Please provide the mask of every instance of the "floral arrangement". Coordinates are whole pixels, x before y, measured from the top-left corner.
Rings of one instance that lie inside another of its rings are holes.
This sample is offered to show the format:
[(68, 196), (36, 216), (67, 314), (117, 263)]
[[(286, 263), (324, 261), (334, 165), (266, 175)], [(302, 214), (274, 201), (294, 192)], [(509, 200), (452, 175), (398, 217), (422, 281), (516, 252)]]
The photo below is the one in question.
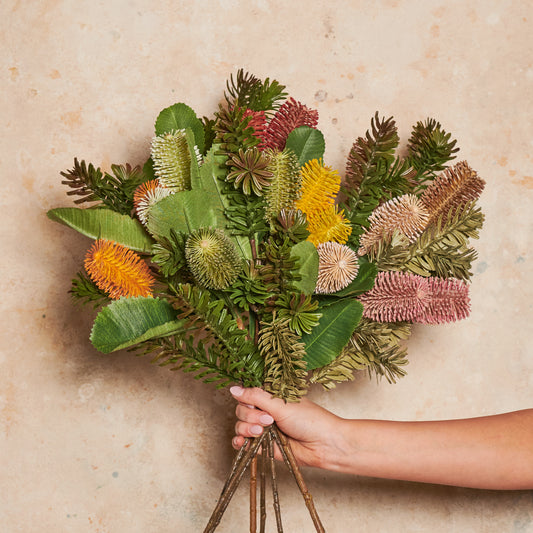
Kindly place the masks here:
[[(411, 323), (438, 324), (465, 318), (469, 312), (468, 282), (476, 252), (469, 244), (483, 224), (483, 216), (476, 202), (485, 184), (465, 161), (450, 165), (457, 151), (456, 142), (433, 118), (414, 125), (404, 157), (396, 154), (399, 139), (394, 118), (383, 119), (376, 113), (366, 134), (355, 141), (348, 156), (344, 179), (323, 161), (325, 140), (318, 127), (318, 112), (292, 99), (278, 81), (262, 80), (241, 70), (228, 80), (223, 102), (212, 118), (198, 118), (193, 110), (181, 102), (163, 110), (156, 119), (150, 157), (144, 166), (112, 165), (110, 173), (75, 159), (73, 168), (61, 173), (76, 203), (89, 203), (90, 208), (66, 207), (49, 210), (48, 216), (95, 240), (70, 290), (75, 299), (99, 309), (90, 337), (94, 347), (105, 353), (127, 348), (152, 357), (152, 362), (193, 373), (195, 378), (222, 387), (233, 383), (262, 387), (286, 401), (298, 401), (313, 382), (330, 389), (363, 368), (392, 382), (405, 374), (406, 349)], [(240, 451), (206, 531), (214, 531), (245, 469), (256, 461), (260, 448), (268, 463), (274, 442), (278, 444), (303, 493), (317, 531), (324, 531), (284, 435), (274, 426)], [(282, 521), (276, 502), (275, 473), (270, 461), (278, 531)]]

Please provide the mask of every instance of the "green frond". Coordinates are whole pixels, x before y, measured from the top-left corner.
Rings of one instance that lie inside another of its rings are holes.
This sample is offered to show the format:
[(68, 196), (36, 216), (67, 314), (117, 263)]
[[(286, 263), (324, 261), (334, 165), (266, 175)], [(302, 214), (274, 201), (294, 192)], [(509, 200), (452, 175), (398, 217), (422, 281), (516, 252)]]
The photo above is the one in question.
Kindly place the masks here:
[(76, 204), (88, 202), (99, 202), (103, 205), (121, 214), (129, 215), (133, 209), (133, 197), (135, 189), (147, 179), (139, 166), (132, 167), (128, 164), (124, 165), (111, 165), (112, 174), (102, 172), (100, 168), (96, 168), (91, 164), (87, 165), (83, 159), (80, 163), (75, 157), (73, 169), (59, 173), (65, 178), (62, 182), (73, 190), (68, 191), (67, 195), (75, 195), (80, 197), (75, 200)]
[(111, 300), (106, 292), (98, 288), (94, 282), (82, 271), (77, 274), (76, 278), (72, 279), (72, 284), (69, 292), (78, 303), (85, 304), (92, 304), (95, 309), (109, 303)]
[(434, 178), (436, 173), (446, 168), (448, 163), (456, 157), (454, 154), (460, 150), (456, 145), (457, 141), (451, 137), (451, 134), (446, 132), (436, 120), (428, 118), (423, 122), (419, 121), (413, 128), (408, 144), (408, 158), (409, 162), (416, 170), (416, 174), (415, 179), (418, 185), (416, 193), (425, 188), (426, 184)]
[(276, 319), (269, 323), (261, 322), (261, 327), (258, 344), (260, 352), (264, 358), (265, 362), (264, 388), (275, 396), (288, 401), (298, 401), (307, 391), (308, 385), (306, 379), (305, 347), (298, 335), (291, 331), (288, 324), (289, 319)]
[(319, 302), (313, 299), (311, 295), (306, 295), (302, 293), (292, 292), (279, 295), (275, 299), (275, 307), (277, 316), (281, 319), (288, 318), (288, 325), (291, 330), (300, 336), (304, 333), (311, 333), (312, 329), (318, 325), (322, 313), (318, 311)]
[(185, 254), (185, 245), (187, 238), (186, 234), (171, 229), (169, 237), (160, 237), (157, 242), (153, 245), (152, 250), (153, 254), (152, 261), (158, 265), (164, 277), (169, 277), (174, 276), (187, 265)]
[(271, 179), (270, 185), (265, 192), (265, 198), (267, 206), (265, 210), (265, 215), (268, 221), (274, 220), (280, 213), (284, 209), (293, 209), (296, 201), (300, 197), (301, 182), (300, 167), (296, 155), (289, 148), (282, 151), (269, 151), (270, 161), (268, 169), (273, 175)]
[(245, 108), (237, 107), (223, 107), (221, 104), (217, 113), (215, 114), (216, 118), (214, 129), (216, 135), (215, 140), (218, 146), (220, 153), (229, 157), (233, 154), (237, 154), (240, 149), (245, 150), (258, 145), (261, 141), (254, 134), (254, 129), (249, 125), (252, 120), (252, 115), (245, 116)]
[(204, 156), (208, 153), (212, 146), (214, 142), (216, 137), (216, 133), (215, 128), (216, 120), (204, 116), (201, 120), (204, 129), (205, 143), (203, 154)]
[(304, 241), (309, 237), (310, 233), (308, 229), (308, 223), (306, 215), (301, 210), (295, 209), (281, 209), (277, 217), (272, 220), (271, 226), (273, 231), (284, 235), (290, 239), (295, 244)]
[(244, 266), (243, 271), (230, 288), (230, 297), (232, 302), (240, 308), (246, 311), (250, 310), (250, 306), (264, 305), (266, 301), (271, 295), (266, 286), (259, 272), (251, 261), (247, 261)]
[(276, 110), (288, 94), (284, 91), (285, 87), (274, 80), (267, 78), (263, 81), (248, 72), (245, 73), (243, 69), (239, 69), (234, 80), (232, 74), (226, 84), (227, 88), (225, 95), (226, 101), (230, 107), (236, 107), (247, 108), (256, 111), (264, 111), (268, 113)]
[(259, 269), (261, 275), (268, 290), (275, 293), (282, 293), (286, 291), (295, 289), (294, 282), (300, 280), (300, 275), (296, 273), (298, 260), (291, 255), (292, 244), (289, 238), (281, 235), (279, 240), (274, 234), (264, 245), (265, 250), (264, 257), (264, 263)]

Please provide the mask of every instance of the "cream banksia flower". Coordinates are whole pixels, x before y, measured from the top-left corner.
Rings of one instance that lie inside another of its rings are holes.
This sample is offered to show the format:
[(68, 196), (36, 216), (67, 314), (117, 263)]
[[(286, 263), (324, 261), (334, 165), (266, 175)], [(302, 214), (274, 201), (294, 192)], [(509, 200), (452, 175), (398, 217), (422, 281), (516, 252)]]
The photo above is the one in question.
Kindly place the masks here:
[(154, 170), (155, 174), (160, 180), (161, 184), (175, 192), (177, 192), (190, 189), (191, 185), (190, 179), (191, 157), (185, 134), (185, 130), (175, 130), (152, 138), (151, 154), (154, 164)]
[(327, 294), (334, 293), (348, 286), (356, 277), (359, 267), (357, 255), (352, 249), (345, 245), (334, 242), (325, 242), (317, 246), (317, 250), (319, 257), (319, 269), (317, 282), (315, 292), (318, 294)]
[(158, 179), (154, 180), (151, 180), (142, 184), (135, 190), (133, 198), (135, 211), (140, 221), (145, 225), (146, 225), (148, 214), (151, 207), (159, 201), (173, 193), (173, 191), (161, 185), (160, 181)]
[(209, 289), (225, 289), (236, 280), (242, 269), (242, 263), (235, 246), (222, 230), (218, 229), (202, 228), (191, 233), (185, 245), (185, 255), (189, 269), (198, 283)]

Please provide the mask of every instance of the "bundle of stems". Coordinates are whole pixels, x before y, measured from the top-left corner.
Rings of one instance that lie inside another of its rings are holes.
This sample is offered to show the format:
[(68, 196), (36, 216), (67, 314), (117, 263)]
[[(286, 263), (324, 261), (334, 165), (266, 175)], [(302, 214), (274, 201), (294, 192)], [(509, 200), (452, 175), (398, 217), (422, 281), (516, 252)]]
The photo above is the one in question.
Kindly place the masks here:
[(250, 469), (250, 533), (257, 533), (257, 476), (259, 468), (259, 533), (265, 533), (266, 519), (266, 479), (269, 474), (272, 493), (273, 505), (277, 529), (277, 533), (283, 533), (283, 529), (274, 454), (274, 443), (278, 446), (286, 466), (293, 476), (302, 495), (316, 531), (320, 533), (326, 532), (317, 513), (312, 496), (308, 490), (287, 438), (274, 423), (266, 428), (259, 437), (247, 438), (237, 454), (234, 460), (215, 508), (203, 533), (211, 533), (215, 531), (221, 520), (247, 469)]

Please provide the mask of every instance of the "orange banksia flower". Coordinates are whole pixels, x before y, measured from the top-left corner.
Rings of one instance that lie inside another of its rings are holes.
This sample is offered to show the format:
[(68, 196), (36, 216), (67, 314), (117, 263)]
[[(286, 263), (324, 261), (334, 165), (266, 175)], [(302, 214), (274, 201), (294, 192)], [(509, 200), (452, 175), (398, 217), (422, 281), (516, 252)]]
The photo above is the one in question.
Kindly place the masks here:
[(134, 208), (139, 219), (145, 226), (146, 224), (149, 210), (157, 202), (173, 193), (173, 191), (162, 185), (158, 179), (151, 180), (142, 184), (135, 190), (133, 199), (134, 201)]
[(155, 281), (146, 263), (133, 251), (122, 245), (103, 239), (98, 239), (86, 254), (84, 266), (91, 279), (100, 289), (105, 291), (113, 299), (124, 297), (142, 296), (147, 297), (152, 296), (151, 288)]

